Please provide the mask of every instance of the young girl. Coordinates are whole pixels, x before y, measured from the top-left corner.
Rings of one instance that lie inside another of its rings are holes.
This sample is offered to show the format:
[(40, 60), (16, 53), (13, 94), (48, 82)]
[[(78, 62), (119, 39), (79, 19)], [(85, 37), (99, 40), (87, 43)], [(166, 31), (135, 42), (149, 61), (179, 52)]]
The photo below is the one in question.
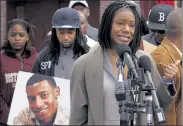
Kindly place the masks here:
[(0, 75), (1, 79), (0, 90), (0, 123), (6, 123), (8, 118), (9, 108), (10, 108), (14, 90), (18, 72), (20, 71), (24, 71), (29, 72), (32, 70), (32, 66), (37, 56), (37, 54), (35, 48), (31, 47), (31, 42), (30, 38), (34, 37), (33, 36), (33, 32), (29, 23), (24, 20), (20, 19), (14, 19), (8, 23), (7, 30), (7, 40), (3, 45), (1, 49), (1, 68)]

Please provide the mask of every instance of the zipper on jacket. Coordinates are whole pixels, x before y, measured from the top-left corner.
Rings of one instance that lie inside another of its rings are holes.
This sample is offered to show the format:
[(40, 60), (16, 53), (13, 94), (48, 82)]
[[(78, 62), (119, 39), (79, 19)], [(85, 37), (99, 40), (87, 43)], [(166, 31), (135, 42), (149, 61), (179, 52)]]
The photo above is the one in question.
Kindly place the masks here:
[(67, 49), (65, 47), (64, 49), (63, 52), (64, 50), (64, 55), (66, 55)]
[(21, 64), (21, 70), (24, 71), (24, 58), (20, 58)]
[(19, 59), (20, 63), (20, 70), (23, 71), (24, 71), (24, 57), (16, 57), (18, 61)]

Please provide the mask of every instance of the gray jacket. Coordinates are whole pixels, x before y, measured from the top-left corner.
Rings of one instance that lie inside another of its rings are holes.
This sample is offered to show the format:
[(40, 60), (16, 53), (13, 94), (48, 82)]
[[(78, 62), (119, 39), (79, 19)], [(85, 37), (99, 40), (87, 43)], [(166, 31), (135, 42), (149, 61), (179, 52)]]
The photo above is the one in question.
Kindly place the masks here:
[[(92, 48), (90, 52), (82, 56), (77, 60), (76, 61), (73, 67), (73, 72), (72, 72), (70, 89), (71, 95), (71, 106), (70, 121), (70, 125), (103, 125), (104, 123), (104, 111), (103, 106), (104, 108), (103, 95), (103, 75), (104, 69), (103, 64), (103, 50), (98, 43)], [(164, 96), (163, 99), (159, 99), (159, 100), (161, 104), (164, 109), (165, 110), (169, 108), (169, 104), (171, 103), (173, 98), (172, 97), (167, 90), (167, 89), (164, 85), (160, 83), (160, 76), (158, 72), (155, 64), (152, 59), (150, 55), (145, 53), (145, 52), (138, 50), (135, 56), (139, 57), (143, 55), (148, 55), (151, 59), (153, 65), (152, 66), (152, 77), (154, 82), (157, 89), (157, 93), (158, 97), (160, 95)], [(142, 120), (143, 123), (146, 124), (146, 120)]]
[(87, 34), (91, 39), (92, 39), (96, 41), (98, 41), (98, 29), (97, 29), (93, 27), (89, 24), (88, 23)]
[(149, 34), (142, 36), (142, 40), (144, 40), (156, 46), (158, 46), (157, 41), (156, 43), (155, 37), (153, 32), (150, 32)]

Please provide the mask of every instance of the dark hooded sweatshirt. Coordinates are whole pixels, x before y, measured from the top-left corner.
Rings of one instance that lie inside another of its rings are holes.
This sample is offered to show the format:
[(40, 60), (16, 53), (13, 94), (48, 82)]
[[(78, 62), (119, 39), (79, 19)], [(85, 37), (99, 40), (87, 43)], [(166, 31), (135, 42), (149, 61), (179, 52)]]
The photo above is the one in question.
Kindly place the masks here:
[(1, 67), (0, 76), (0, 113), (0, 124), (3, 123), (5, 123), (6, 125), (7, 122), (9, 111), (10, 108), (13, 95), (16, 82), (18, 73), (20, 71), (31, 72), (33, 64), (35, 61), (37, 57), (36, 49), (32, 47), (31, 50), (31, 55), (28, 57), (24, 56), (26, 57), (22, 59), (20, 59), (13, 57), (8, 56), (5, 52), (6, 51), (1, 51), (0, 63)]

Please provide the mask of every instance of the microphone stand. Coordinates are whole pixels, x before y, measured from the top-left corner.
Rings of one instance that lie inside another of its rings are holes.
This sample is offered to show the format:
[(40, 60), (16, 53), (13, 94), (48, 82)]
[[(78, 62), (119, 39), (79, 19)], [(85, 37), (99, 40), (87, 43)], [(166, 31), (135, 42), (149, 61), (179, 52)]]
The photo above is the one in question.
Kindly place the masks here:
[[(147, 125), (152, 125), (153, 123), (153, 114), (152, 101), (153, 99), (151, 94), (149, 94), (151, 89), (150, 89), (143, 85), (145, 85), (144, 79), (145, 81), (144, 74), (144, 69), (142, 68), (136, 68), (137, 74), (138, 74), (138, 78), (135, 78), (131, 72), (132, 71), (129, 71), (130, 73), (127, 80), (124, 80), (125, 87), (127, 85), (128, 85), (126, 89), (126, 94), (130, 94), (129, 95), (129, 96), (127, 95), (128, 100), (124, 105), (125, 106), (124, 110), (126, 113), (130, 113), (130, 117), (128, 121), (128, 125), (132, 125), (132, 126), (140, 124), (138, 121), (140, 120), (139, 118), (140, 113), (146, 113), (147, 121)], [(141, 98), (141, 94), (144, 90), (145, 92), (145, 94), (148, 95), (148, 99), (139, 99)], [(131, 99), (129, 97), (130, 97), (131, 95)]]
[[(144, 79), (145, 81), (144, 74), (144, 69), (142, 68), (136, 68), (137, 73), (139, 77), (139, 78), (136, 79), (135, 77), (136, 81), (137, 79), (135, 90), (142, 92), (145, 91), (145, 95), (146, 99), (143, 98), (142, 100), (137, 99), (133, 100), (135, 101), (135, 103), (142, 105), (138, 107), (137, 106), (138, 110), (137, 113), (135, 113), (136, 116), (138, 112), (139, 113), (146, 113), (147, 123), (148, 126), (154, 125), (153, 124), (153, 106), (152, 108), (153, 104), (152, 105), (153, 98), (151, 92), (152, 88), (153, 88), (152, 86), (148, 84), (146, 86)], [(139, 94), (136, 95), (139, 97), (141, 96)], [(143, 108), (145, 108), (145, 111), (143, 111)]]
[[(116, 99), (119, 103), (120, 122), (120, 125), (136, 125), (137, 118), (136, 120), (137, 115), (136, 113), (140, 111), (140, 112), (144, 110), (138, 109), (138, 111), (135, 107), (136, 110), (134, 110), (134, 107), (131, 107), (131, 109), (125, 109), (126, 105), (125, 105), (127, 101), (132, 101), (133, 104), (138, 104), (139, 96), (138, 96), (140, 93), (138, 82), (138, 78), (136, 78), (134, 79), (133, 75), (130, 75), (130, 79), (124, 80), (124, 72), (123, 66), (124, 68), (124, 61), (123, 63), (122, 59), (118, 59), (117, 64), (116, 64), (118, 68), (118, 77), (115, 89), (115, 95)], [(126, 113), (130, 113), (131, 114), (130, 116)], [(130, 70), (129, 72), (131, 72)], [(129, 121), (128, 119), (129, 117)]]
[[(157, 98), (157, 94), (156, 93), (154, 84), (151, 78), (147, 78), (149, 83), (150, 91), (151, 95), (153, 98), (153, 106), (154, 106), (153, 110), (156, 118), (159, 124), (163, 123), (167, 122), (166, 121), (163, 109), (160, 107), (159, 102)], [(145, 71), (147, 72), (145, 72), (147, 76), (151, 76), (149, 72)]]
[(146, 95), (146, 102), (145, 100), (146, 104), (146, 112), (147, 124), (148, 126), (152, 126), (153, 124), (153, 111), (152, 102), (153, 98), (150, 92), (148, 92), (146, 93), (147, 97)]
[[(115, 89), (115, 95), (116, 99), (119, 103), (120, 123), (120, 125), (128, 125), (132, 126), (140, 124), (138, 121), (141, 120), (138, 118), (141, 112), (146, 114), (146, 118), (147, 120), (146, 125), (150, 126), (154, 125), (154, 121), (153, 114), (154, 114), (158, 122), (159, 123), (163, 123), (165, 122), (165, 118), (163, 110), (160, 106), (156, 95), (154, 83), (150, 77), (151, 76), (149, 72), (145, 71), (145, 73), (144, 73), (144, 68), (135, 68), (137, 73), (138, 77), (133, 76), (133, 72), (129, 70), (129, 74), (128, 79), (124, 79), (124, 73), (123, 67), (124, 69), (124, 63), (122, 59), (118, 59), (117, 65), (118, 69), (118, 77)], [(145, 74), (146, 74), (147, 80), (145, 78), (144, 74)], [(144, 96), (141, 95), (143, 94)]]
[(126, 112), (125, 114), (124, 110), (123, 101), (127, 100), (126, 99), (126, 95), (124, 79), (124, 71), (123, 73), (124, 62), (120, 59), (119, 58), (116, 64), (118, 68), (118, 78), (117, 83), (115, 89), (115, 94), (116, 100), (119, 102), (118, 107), (119, 105), (120, 120), (120, 125), (127, 125), (127, 121), (125, 117)]

